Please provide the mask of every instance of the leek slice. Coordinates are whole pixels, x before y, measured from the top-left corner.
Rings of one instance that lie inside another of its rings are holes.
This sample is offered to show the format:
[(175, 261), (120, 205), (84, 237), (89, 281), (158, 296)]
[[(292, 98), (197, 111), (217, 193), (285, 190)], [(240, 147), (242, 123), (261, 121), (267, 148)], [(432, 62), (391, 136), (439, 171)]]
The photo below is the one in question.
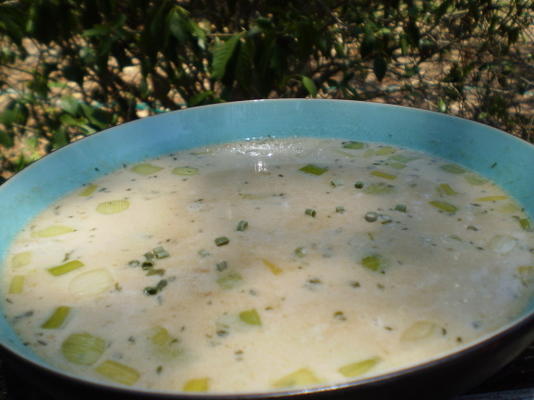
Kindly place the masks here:
[(186, 392), (207, 392), (209, 389), (209, 383), (210, 379), (206, 377), (202, 377), (204, 378), (197, 378), (191, 379), (184, 383), (182, 390)]
[(452, 214), (456, 213), (459, 209), (454, 205), (448, 202), (435, 200), (436, 201), (430, 201), (429, 204), (438, 209), (446, 212)]
[(9, 287), (8, 293), (11, 294), (19, 294), (23, 292), (25, 280), (25, 276), (21, 275), (16, 275), (12, 277)]
[(80, 365), (92, 365), (99, 359), (104, 352), (106, 347), (106, 343), (105, 340), (87, 333), (76, 333), (71, 335), (61, 344), (61, 350), (63, 355), (69, 362)]
[(150, 334), (149, 339), (152, 345), (154, 353), (155, 353), (161, 358), (169, 359), (174, 358), (182, 354), (183, 350), (180, 344), (180, 340), (171, 336), (166, 328), (160, 326), (156, 326), (151, 330)]
[(94, 193), (98, 186), (94, 184), (90, 184), (86, 186), (77, 194), (80, 196), (88, 197)]
[(422, 340), (428, 338), (436, 333), (438, 329), (438, 325), (435, 323), (430, 321), (420, 320), (422, 321), (417, 321), (405, 330), (403, 332), (400, 339), (403, 342), (413, 342)]
[(31, 236), (37, 238), (46, 238), (50, 237), (57, 236), (73, 232), (75, 231), (75, 229), (71, 227), (60, 225), (54, 225), (48, 227), (41, 230), (32, 232)]
[(281, 268), (276, 264), (266, 259), (262, 259), (263, 264), (270, 270), (273, 275), (279, 275), (283, 273), (283, 269)]
[(137, 370), (133, 368), (115, 361), (110, 360), (106, 360), (97, 367), (95, 369), (96, 372), (110, 380), (126, 385), (132, 385), (136, 383), (139, 379), (141, 375)]
[(262, 324), (261, 319), (256, 309), (249, 309), (251, 310), (246, 310), (239, 313), (239, 317), (241, 321), (247, 324), (252, 325), (261, 326)]
[(394, 186), (390, 184), (382, 183), (384, 182), (380, 182), (376, 183), (372, 183), (364, 186), (363, 188), (363, 192), (367, 194), (377, 195), (381, 195), (390, 193), (394, 190)]
[(353, 141), (342, 142), (342, 147), (345, 149), (357, 150), (362, 149), (365, 147), (365, 144), (361, 142)]
[(75, 260), (53, 267), (47, 269), (51, 274), (55, 276), (59, 276), (70, 272), (84, 266), (84, 265), (85, 264), (78, 260)]
[(98, 212), (105, 215), (114, 214), (122, 212), (128, 209), (130, 205), (129, 201), (125, 199), (121, 199), (119, 200), (113, 200), (100, 203), (97, 205), (96, 210)]
[(488, 196), (476, 198), (475, 201), (480, 202), (490, 202), (494, 201), (507, 200), (508, 198), (508, 196), (500, 195), (495, 195), (493, 196)]
[(147, 163), (141, 163), (132, 167), (130, 170), (135, 173), (142, 175), (151, 175), (156, 173), (162, 170), (164, 168)]
[(224, 273), (223, 273), (216, 281), (219, 286), (223, 289), (231, 289), (237, 286), (241, 283), (243, 279), (240, 273), (239, 273), (235, 271), (228, 271)]
[(395, 175), (391, 174), (378, 170), (373, 170), (371, 173), (371, 175), (390, 180), (394, 180), (398, 177)]
[(443, 196), (444, 195), (446, 195), (451, 196), (459, 194), (448, 184), (444, 183), (445, 184), (440, 184), (436, 189), (439, 194)]
[(32, 252), (30, 251), (26, 251), (24, 252), (18, 253), (11, 257), (11, 264), (12, 268), (18, 268), (23, 267), (31, 263), (32, 257)]
[(348, 377), (354, 377), (362, 375), (366, 373), (378, 364), (382, 359), (378, 357), (373, 357), (368, 359), (367, 359), (353, 363), (342, 366), (338, 370), (343, 376)]
[(57, 329), (62, 327), (70, 313), (71, 308), (67, 306), (58, 306), (52, 314), (41, 326), (42, 329)]
[(275, 388), (289, 388), (297, 386), (305, 386), (312, 385), (320, 383), (320, 380), (316, 376), (313, 371), (308, 368), (302, 368), (290, 374), (289, 374), (274, 382), (272, 385)]
[(466, 170), (462, 167), (456, 164), (445, 164), (440, 166), (440, 169), (446, 172), (453, 174), (462, 174), (466, 172)]
[(320, 167), (313, 164), (307, 164), (298, 170), (309, 174), (317, 175), (321, 175), (325, 173), (329, 169), (326, 167)]
[(190, 176), (197, 175), (199, 171), (198, 168), (190, 167), (185, 166), (187, 167), (177, 167), (172, 170), (172, 173), (176, 175), (183, 176)]
[(73, 278), (70, 283), (69, 288), (71, 293), (77, 296), (95, 296), (108, 290), (114, 285), (114, 279), (108, 270), (104, 268), (100, 268), (82, 273)]

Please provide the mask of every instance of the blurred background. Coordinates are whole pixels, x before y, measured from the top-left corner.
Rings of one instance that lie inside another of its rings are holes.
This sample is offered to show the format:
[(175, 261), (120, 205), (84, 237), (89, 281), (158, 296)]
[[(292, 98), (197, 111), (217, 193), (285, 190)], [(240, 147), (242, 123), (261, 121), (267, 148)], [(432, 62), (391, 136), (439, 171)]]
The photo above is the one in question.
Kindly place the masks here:
[(0, 0), (0, 178), (7, 178), (41, 156), (70, 142), (117, 124), (162, 112), (207, 104), (249, 99), (311, 97), (373, 101), (417, 107), (473, 119), (501, 129), (534, 143), (534, 2), (528, 0), (232, 0)]

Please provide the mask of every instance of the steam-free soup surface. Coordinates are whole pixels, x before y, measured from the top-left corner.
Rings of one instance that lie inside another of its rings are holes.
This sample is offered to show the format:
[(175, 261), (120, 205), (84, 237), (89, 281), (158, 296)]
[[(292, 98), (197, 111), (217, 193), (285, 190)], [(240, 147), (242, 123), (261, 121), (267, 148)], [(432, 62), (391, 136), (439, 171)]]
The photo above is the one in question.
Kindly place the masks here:
[(83, 187), (52, 205), (25, 228), (13, 243), (4, 268), (4, 312), (24, 343), (50, 364), (92, 379), (169, 391), (253, 392), (347, 381), (384, 373), (443, 355), (510, 322), (526, 307), (534, 279), (534, 241), (531, 222), (517, 203), (495, 185), (463, 167), (413, 151), (377, 144), (303, 138), (241, 142), (177, 153), (128, 166)]

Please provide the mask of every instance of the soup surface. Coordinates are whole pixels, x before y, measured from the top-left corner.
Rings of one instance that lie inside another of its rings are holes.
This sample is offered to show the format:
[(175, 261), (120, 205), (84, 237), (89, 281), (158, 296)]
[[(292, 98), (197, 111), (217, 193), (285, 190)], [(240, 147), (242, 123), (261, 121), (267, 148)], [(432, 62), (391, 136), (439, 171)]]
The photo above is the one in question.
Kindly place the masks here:
[(61, 199), (33, 220), (13, 242), (4, 267), (3, 311), (23, 342), (51, 365), (94, 379), (167, 391), (254, 392), (342, 382), (388, 372), (441, 356), (498, 328), (517, 317), (527, 305), (534, 281), (534, 237), (530, 220), (506, 193), (480, 176), (457, 165), (413, 151), (379, 144), (303, 138), (246, 141), (176, 153), (126, 167), (87, 185)]

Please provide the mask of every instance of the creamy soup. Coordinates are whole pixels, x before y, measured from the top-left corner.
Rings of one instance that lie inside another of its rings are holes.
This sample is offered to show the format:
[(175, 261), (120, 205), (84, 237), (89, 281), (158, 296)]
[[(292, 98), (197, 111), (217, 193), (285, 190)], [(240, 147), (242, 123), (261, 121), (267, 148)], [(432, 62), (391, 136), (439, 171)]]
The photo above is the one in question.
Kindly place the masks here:
[(456, 164), (402, 148), (349, 141), (302, 138), (246, 141), (180, 152), (128, 166), (87, 185), (54, 203), (18, 235), (5, 259), (3, 311), (23, 342), (51, 365), (93, 379), (166, 391), (256, 392), (343, 382), (385, 373), (442, 356), (512, 321), (526, 308), (534, 281), (534, 236), (531, 223), (518, 204), (494, 184)]

